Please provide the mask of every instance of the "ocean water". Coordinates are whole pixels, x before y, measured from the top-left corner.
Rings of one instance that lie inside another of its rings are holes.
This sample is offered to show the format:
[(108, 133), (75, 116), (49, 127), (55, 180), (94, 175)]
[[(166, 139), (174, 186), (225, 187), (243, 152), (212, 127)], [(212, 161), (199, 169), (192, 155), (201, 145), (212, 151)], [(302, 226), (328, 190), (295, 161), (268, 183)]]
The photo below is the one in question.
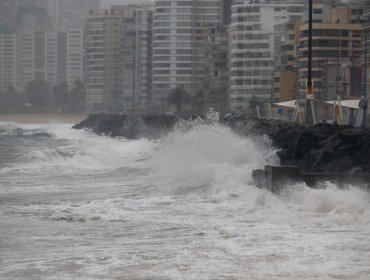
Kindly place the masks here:
[(279, 196), (255, 187), (251, 175), (253, 169), (261, 168), (267, 163), (274, 163), (276, 159), (267, 139), (256, 139), (234, 135), (229, 129), (216, 124), (198, 122), (180, 124), (168, 135), (156, 141), (145, 139), (133, 141), (93, 135), (87, 132), (72, 129), (66, 124), (34, 124), (0, 123), (0, 279), (207, 279), (370, 279), (370, 194), (357, 186), (350, 186), (345, 190), (341, 190), (327, 182), (324, 190), (313, 190), (301, 185), (288, 186)]

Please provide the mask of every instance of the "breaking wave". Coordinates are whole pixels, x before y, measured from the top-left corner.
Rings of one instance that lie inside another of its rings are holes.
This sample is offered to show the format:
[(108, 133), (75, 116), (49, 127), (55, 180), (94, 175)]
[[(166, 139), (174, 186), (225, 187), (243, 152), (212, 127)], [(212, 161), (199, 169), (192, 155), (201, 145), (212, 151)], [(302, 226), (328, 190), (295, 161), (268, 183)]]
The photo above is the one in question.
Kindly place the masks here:
[[(255, 187), (251, 175), (253, 169), (276, 163), (275, 151), (264, 137), (258, 139), (237, 135), (229, 129), (212, 121), (196, 120), (192, 122), (180, 122), (172, 132), (156, 142), (143, 139), (134, 141), (101, 137), (60, 125), (51, 125), (43, 127), (21, 127), (30, 132), (45, 132), (53, 137), (40, 137), (35, 142), (29, 138), (13, 148), (16, 156), (10, 167), (0, 169), (1, 190), (8, 189), (0, 198), (0, 225), (8, 240), (0, 248), (9, 258), (0, 264), (0, 278), (15, 279), (14, 275), (30, 274), (33, 279), (92, 279), (97, 277), (97, 256), (109, 256), (98, 264), (99, 278), (104, 279), (122, 278), (133, 279), (244, 279), (247, 274), (253, 279), (368, 279), (370, 220), (370, 194), (354, 185), (342, 190), (329, 183), (325, 183), (325, 189), (313, 190), (300, 183), (288, 187), (279, 195)], [(18, 127), (9, 127), (11, 132)]]

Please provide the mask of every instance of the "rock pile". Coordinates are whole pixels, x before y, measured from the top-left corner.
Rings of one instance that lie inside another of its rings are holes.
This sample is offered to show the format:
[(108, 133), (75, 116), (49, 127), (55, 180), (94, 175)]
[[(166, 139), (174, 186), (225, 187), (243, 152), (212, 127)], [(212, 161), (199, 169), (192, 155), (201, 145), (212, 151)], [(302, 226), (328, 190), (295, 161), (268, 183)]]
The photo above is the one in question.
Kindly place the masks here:
[[(280, 149), (277, 153), (281, 165), (298, 166), (302, 172), (323, 173), (351, 172), (356, 173), (370, 172), (370, 128), (357, 128), (326, 124), (320, 124), (309, 127), (289, 124), (276, 121), (261, 121), (244, 117), (221, 118), (220, 122), (230, 127), (240, 134), (247, 135), (253, 134), (258, 135), (266, 134), (271, 138), (273, 145)], [(162, 136), (173, 128), (180, 118), (172, 115), (145, 115), (141, 116), (112, 114), (96, 114), (83, 121), (73, 127), (77, 129), (87, 129), (99, 135), (105, 135), (115, 137), (124, 137), (130, 139), (138, 139), (142, 137), (156, 139)], [(190, 116), (184, 119), (193, 119), (198, 116)]]
[(273, 121), (262, 121), (253, 123), (252, 131), (259, 134), (266, 133), (272, 140), (275, 146), (280, 149), (277, 153), (281, 165), (299, 166), (303, 172), (322, 173), (331, 173), (350, 172), (357, 173), (370, 172), (370, 128), (363, 128), (345, 127), (336, 125), (324, 124), (320, 124), (309, 127), (294, 125)]
[(76, 129), (83, 129), (88, 130), (98, 135), (104, 135), (114, 137), (123, 137), (128, 139), (151, 138), (149, 139), (158, 138), (173, 128), (179, 119), (175, 116), (169, 115), (145, 115), (141, 116), (137, 115), (131, 115), (109, 114), (102, 113), (98, 114), (92, 114), (85, 120), (73, 126)]

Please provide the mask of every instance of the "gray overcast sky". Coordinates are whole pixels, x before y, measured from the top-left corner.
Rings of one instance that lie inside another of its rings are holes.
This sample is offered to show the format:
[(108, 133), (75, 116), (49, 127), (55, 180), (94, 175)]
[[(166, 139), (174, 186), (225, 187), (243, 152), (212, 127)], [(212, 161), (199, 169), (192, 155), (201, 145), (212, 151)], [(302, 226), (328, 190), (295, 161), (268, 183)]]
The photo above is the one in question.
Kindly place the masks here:
[(151, 2), (148, 0), (101, 0), (101, 8), (109, 8), (110, 5), (115, 4), (137, 4)]

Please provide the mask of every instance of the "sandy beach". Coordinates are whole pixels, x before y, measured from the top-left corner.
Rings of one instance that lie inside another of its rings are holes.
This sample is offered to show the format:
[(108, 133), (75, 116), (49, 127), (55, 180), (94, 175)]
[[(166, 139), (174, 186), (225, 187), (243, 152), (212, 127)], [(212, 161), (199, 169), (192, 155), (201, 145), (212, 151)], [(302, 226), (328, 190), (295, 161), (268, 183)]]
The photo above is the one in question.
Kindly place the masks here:
[(5, 122), (28, 123), (35, 123), (33, 124), (42, 123), (42, 124), (49, 123), (62, 123), (73, 124), (78, 123), (83, 120), (87, 118), (87, 115), (81, 114), (43, 114), (39, 113), (41, 114), (0, 114), (0, 122)]

